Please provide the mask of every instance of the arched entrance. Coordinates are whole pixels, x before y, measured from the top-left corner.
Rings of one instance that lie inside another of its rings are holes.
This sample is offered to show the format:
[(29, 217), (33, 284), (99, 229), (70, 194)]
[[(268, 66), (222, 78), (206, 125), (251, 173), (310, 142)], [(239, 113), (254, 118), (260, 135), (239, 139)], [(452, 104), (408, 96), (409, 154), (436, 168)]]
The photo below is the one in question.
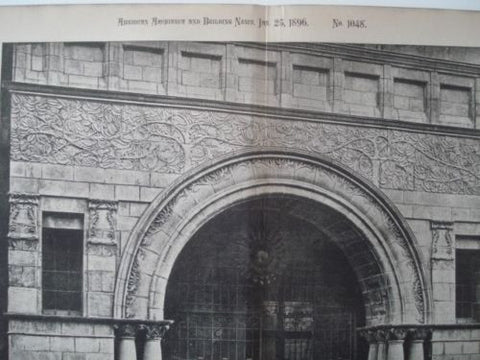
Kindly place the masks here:
[[(288, 213), (295, 218), (313, 226), (340, 249), (352, 269), (361, 290), (367, 327), (384, 326), (405, 326), (428, 323), (430, 314), (430, 293), (427, 285), (428, 281), (416, 240), (406, 222), (393, 204), (373, 185), (337, 163), (325, 158), (297, 152), (286, 152), (266, 149), (258, 152), (240, 152), (204, 165), (185, 174), (154, 200), (134, 228), (124, 248), (117, 276), (114, 304), (114, 314), (115, 318), (146, 320), (155, 322), (165, 320), (165, 303), (168, 283), (177, 260), (200, 229), (223, 213), (246, 202), (267, 198), (291, 198), (295, 202)], [(334, 221), (324, 214), (333, 214), (339, 221)]]
[[(175, 360), (191, 359), (232, 360), (256, 359), (263, 360), (285, 359), (291, 360), (324, 359), (349, 360), (366, 358), (365, 347), (357, 343), (356, 328), (364, 325), (365, 318), (362, 291), (349, 261), (341, 249), (346, 247), (342, 234), (335, 234), (335, 238), (328, 232), (336, 222), (344, 224), (344, 232), (355, 232), (354, 227), (341, 215), (328, 208), (287, 196), (277, 195), (246, 201), (226, 210), (204, 225), (192, 238), (176, 260), (167, 288), (164, 316), (175, 321), (164, 342), (164, 358)], [(369, 266), (369, 259), (358, 259), (357, 265)], [(359, 241), (356, 248), (359, 257), (365, 250)], [(314, 211), (308, 219), (302, 218), (302, 211)], [(377, 274), (382, 272), (373, 264), (370, 271)], [(321, 222), (327, 233), (318, 228)]]

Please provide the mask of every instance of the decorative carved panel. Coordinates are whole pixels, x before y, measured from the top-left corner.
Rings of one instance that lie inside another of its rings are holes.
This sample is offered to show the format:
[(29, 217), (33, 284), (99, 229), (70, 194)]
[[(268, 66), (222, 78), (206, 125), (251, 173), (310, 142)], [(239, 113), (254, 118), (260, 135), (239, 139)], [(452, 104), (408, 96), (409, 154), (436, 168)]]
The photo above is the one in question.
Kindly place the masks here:
[(90, 217), (88, 233), (88, 245), (116, 245), (116, 240), (115, 236), (116, 226), (117, 202), (101, 200), (89, 200), (89, 215)]
[(234, 150), (279, 147), (306, 151), (327, 156), (344, 164), (357, 173), (379, 184), (383, 188), (431, 192), (480, 195), (480, 142), (475, 139), (425, 133), (369, 127), (361, 125), (333, 124), (322, 121), (283, 120), (244, 114), (169, 108), (157, 106), (117, 104), (86, 100), (73, 100), (53, 97), (12, 94), (12, 130), (11, 155), (13, 160), (159, 172), (164, 173), (182, 173), (205, 160), (214, 158)]
[(11, 193), (9, 201), (10, 205), (9, 227), (8, 238), (10, 247), (15, 248), (20, 242), (33, 241), (36, 243), (39, 237), (38, 232), (38, 202), (39, 196), (33, 194), (15, 193)]
[(453, 222), (431, 222), (432, 236), (432, 260), (454, 260), (454, 237), (452, 233), (453, 231)]

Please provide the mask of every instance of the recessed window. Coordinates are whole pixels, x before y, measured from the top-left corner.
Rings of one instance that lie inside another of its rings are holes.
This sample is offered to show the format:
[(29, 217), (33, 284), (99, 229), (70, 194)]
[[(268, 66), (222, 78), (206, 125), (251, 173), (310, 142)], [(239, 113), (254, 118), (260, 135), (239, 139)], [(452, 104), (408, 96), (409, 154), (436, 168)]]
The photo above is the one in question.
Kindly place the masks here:
[(480, 291), (480, 250), (463, 250), (456, 249), (456, 315), (457, 319), (467, 321), (465, 322), (478, 320), (479, 316), (480, 302), (480, 297), (476, 295), (479, 289)]
[(44, 311), (48, 313), (69, 314), (80, 314), (82, 309), (82, 300), (83, 276), (82, 272), (83, 264), (83, 216), (78, 214), (44, 213), (43, 219), (42, 242), (42, 301)]

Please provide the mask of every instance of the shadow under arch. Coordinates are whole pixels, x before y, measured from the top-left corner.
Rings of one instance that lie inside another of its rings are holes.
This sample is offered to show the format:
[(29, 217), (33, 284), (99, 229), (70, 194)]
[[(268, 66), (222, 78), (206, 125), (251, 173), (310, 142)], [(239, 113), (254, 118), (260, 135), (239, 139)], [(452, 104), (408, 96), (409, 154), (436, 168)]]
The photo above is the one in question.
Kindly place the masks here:
[[(371, 290), (372, 297), (365, 299), (366, 306), (383, 308), (377, 313), (385, 315), (367, 317), (367, 325), (392, 324), (415, 324), (428, 322), (430, 299), (427, 283), (416, 241), (409, 227), (399, 212), (386, 196), (373, 185), (339, 164), (328, 159), (299, 152), (288, 152), (272, 150), (238, 152), (202, 166), (183, 175), (153, 201), (131, 233), (122, 256), (116, 281), (114, 304), (114, 316), (118, 318), (163, 319), (164, 298), (169, 276), (177, 257), (189, 240), (203, 225), (226, 209), (246, 200), (260, 197), (285, 195), (331, 209), (342, 216), (357, 232), (368, 246), (371, 261), (377, 262), (383, 280), (375, 286), (358, 266), (353, 266), (361, 284), (365, 285), (364, 292)], [(337, 236), (340, 229), (330, 229), (330, 236)], [(376, 289), (386, 295), (385, 301), (380, 301), (382, 293), (375, 293)]]

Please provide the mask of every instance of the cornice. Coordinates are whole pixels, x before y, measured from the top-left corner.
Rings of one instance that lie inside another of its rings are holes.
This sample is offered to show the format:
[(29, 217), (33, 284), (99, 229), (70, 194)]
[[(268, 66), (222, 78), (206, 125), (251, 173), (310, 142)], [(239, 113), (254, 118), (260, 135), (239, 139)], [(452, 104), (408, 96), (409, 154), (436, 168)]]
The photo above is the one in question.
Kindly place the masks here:
[(480, 76), (480, 65), (473, 64), (457, 61), (439, 59), (423, 56), (383, 50), (368, 48), (359, 45), (345, 44), (309, 43), (270, 43), (266, 44), (256, 43), (236, 43), (243, 46), (254, 47), (265, 50), (289, 51), (318, 56), (336, 56), (340, 57), (344, 60), (365, 62), (379, 64), (386, 64), (418, 70), (429, 71), (435, 71), (443, 73), (455, 75), (472, 76), (476, 77)]

